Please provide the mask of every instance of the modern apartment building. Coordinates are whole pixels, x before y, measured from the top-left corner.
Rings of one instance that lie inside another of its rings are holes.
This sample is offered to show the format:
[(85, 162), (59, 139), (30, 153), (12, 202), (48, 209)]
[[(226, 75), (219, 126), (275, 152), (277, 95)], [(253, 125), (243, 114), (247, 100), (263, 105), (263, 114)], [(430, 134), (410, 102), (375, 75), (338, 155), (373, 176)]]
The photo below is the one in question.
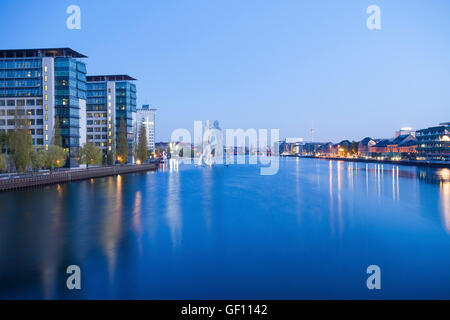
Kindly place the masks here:
[(62, 145), (70, 154), (68, 166), (78, 166), (75, 159), (78, 148), (86, 141), (86, 66), (82, 59), (87, 57), (69, 48), (49, 48), (47, 49), (30, 49), (0, 50), (0, 131), (13, 131), (15, 114), (25, 112), (30, 128), (33, 145), (37, 148), (43, 148), (47, 149), (52, 142), (54, 128), (55, 116), (59, 116), (61, 129)]
[(416, 136), (418, 143), (417, 151), (418, 153), (418, 157), (423, 158), (429, 160), (450, 160), (450, 121), (445, 123), (441, 123), (439, 126), (423, 129), (416, 131)]
[(144, 126), (146, 131), (147, 143), (148, 150), (151, 150), (154, 154), (155, 150), (155, 123), (156, 109), (152, 108), (148, 105), (143, 105), (142, 107), (137, 109), (137, 118), (136, 139), (137, 139), (142, 126)]
[(136, 118), (136, 86), (134, 83), (135, 79), (127, 75), (96, 75), (87, 77), (87, 116), (86, 120), (87, 128), (87, 141), (92, 142), (101, 148), (104, 152), (114, 150), (115, 149), (121, 118), (124, 118), (127, 128), (127, 135), (129, 144), (130, 156), (132, 153), (132, 147), (134, 143), (135, 136), (133, 128), (135, 127), (134, 119)]

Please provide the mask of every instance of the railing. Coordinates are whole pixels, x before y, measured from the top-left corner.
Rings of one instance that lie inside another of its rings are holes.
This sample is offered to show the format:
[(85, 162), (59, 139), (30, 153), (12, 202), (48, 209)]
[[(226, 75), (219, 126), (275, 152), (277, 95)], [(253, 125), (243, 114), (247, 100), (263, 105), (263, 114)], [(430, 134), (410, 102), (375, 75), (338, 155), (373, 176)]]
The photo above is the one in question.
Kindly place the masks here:
[(154, 163), (138, 165), (120, 166), (93, 168), (83, 170), (56, 172), (45, 174), (40, 174), (35, 176), (11, 178), (0, 180), (0, 191), (3, 191), (21, 188), (38, 186), (50, 184), (62, 183), (109, 176), (113, 176), (119, 174), (125, 174), (138, 172), (155, 170), (159, 167), (159, 163), (155, 162)]

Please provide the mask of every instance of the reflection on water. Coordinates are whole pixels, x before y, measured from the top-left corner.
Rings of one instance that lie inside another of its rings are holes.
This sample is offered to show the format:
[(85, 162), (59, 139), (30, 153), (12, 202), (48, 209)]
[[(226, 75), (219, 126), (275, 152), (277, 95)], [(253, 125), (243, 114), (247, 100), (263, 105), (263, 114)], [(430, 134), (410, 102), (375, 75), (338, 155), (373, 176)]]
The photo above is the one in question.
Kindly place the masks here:
[[(379, 264), (391, 277), (386, 279), (380, 298), (450, 298), (450, 170), (305, 159), (281, 159), (279, 173), (274, 176), (260, 176), (257, 166), (241, 165), (198, 167), (181, 164), (173, 158), (155, 173), (126, 175), (0, 194), (0, 298), (153, 298), (213, 299), (240, 298), (244, 299), (353, 298), (372, 298), (371, 293), (364, 290), (365, 268), (371, 264)], [(84, 280), (82, 292), (67, 292), (65, 268), (71, 264), (81, 265)], [(414, 279), (414, 288), (409, 285), (408, 279)]]
[(440, 182), (440, 193), (441, 205), (442, 209), (443, 223), (447, 232), (450, 233), (450, 169), (440, 169), (437, 171), (437, 175), (441, 181)]
[(172, 245), (175, 248), (179, 243), (181, 239), (181, 233), (182, 221), (180, 209), (180, 189), (179, 180), (178, 165), (178, 161), (174, 159), (170, 159), (169, 169), (170, 169), (168, 181), (167, 195), (166, 200), (166, 206), (167, 208), (166, 213), (167, 223), (170, 230), (171, 235)]

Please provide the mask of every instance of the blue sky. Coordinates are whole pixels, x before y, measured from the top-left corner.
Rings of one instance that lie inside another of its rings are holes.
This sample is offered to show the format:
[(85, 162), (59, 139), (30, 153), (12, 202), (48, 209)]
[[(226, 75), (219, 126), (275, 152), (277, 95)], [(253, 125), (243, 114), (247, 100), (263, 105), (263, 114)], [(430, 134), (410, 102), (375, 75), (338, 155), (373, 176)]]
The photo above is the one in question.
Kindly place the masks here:
[[(168, 140), (172, 131), (177, 128), (193, 129), (193, 120), (219, 119), (222, 128), (280, 128), (280, 137), (302, 137), (309, 139), (311, 125), (315, 130), (315, 140), (337, 141), (345, 138), (359, 140), (365, 137), (391, 137), (399, 127), (410, 126), (417, 129), (450, 120), (450, 1), (403, 0), (389, 1), (369, 0), (348, 1), (254, 0), (147, 0), (137, 1), (69, 0), (14, 1), (1, 0), (0, 5), (0, 48), (70, 47), (88, 56), (88, 74), (128, 74), (138, 79), (138, 104), (149, 103), (157, 108), (157, 140)], [(67, 30), (66, 25), (66, 8), (72, 4), (80, 5), (82, 15), (82, 30)], [(371, 31), (366, 28), (366, 8), (373, 3), (381, 8), (382, 30)]]

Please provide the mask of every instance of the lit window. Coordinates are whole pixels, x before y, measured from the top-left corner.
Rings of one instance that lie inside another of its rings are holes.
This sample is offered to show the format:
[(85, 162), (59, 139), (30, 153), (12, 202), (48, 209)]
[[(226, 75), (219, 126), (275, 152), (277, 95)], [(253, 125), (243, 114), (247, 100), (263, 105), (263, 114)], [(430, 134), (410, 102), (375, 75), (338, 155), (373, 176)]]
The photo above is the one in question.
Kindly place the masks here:
[(48, 124), (45, 125), (45, 130), (48, 131)]
[(48, 67), (46, 66), (44, 66), (44, 72), (47, 72), (48, 71)]
[(48, 141), (48, 135), (45, 135), (45, 141)]
[(48, 91), (48, 86), (46, 84), (44, 87), (45, 91)]
[(45, 114), (45, 120), (48, 121), (48, 114)]
[(45, 145), (45, 150), (48, 151), (48, 144)]
[(44, 77), (44, 82), (47, 82), (48, 81), (48, 77), (46, 74)]
[(48, 101), (48, 95), (46, 93), (45, 97), (45, 101)]
[(48, 111), (48, 104), (46, 104), (45, 107), (45, 111)]

